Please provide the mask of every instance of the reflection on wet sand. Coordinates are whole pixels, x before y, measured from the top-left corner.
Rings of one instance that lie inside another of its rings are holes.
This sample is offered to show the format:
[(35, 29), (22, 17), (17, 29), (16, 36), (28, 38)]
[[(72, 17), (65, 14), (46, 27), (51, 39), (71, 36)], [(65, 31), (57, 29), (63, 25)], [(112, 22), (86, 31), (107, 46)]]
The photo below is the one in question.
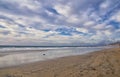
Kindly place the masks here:
[(72, 47), (70, 48), (62, 48), (54, 49), (50, 49), (44, 50), (42, 53), (42, 50), (33, 51), (29, 50), (28, 52), (28, 50), (24, 51), (26, 50), (20, 51), (21, 50), (17, 51), (8, 51), (3, 53), (1, 52), (2, 53), (0, 59), (0, 67), (5, 67), (17, 65), (28, 63), (30, 63), (34, 62), (47, 60), (56, 58), (60, 57), (69, 56), (75, 55), (79, 55), (95, 51), (97, 51), (105, 48), (101, 47), (96, 47), (88, 48), (82, 47), (84, 48), (80, 47)]

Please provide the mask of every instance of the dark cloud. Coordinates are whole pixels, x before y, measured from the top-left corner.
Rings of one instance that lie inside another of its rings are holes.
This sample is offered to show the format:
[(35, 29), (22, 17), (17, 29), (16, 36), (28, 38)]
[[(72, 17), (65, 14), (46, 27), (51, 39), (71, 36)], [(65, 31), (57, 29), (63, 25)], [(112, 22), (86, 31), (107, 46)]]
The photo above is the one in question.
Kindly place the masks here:
[(10, 31), (2, 31), (1, 33), (4, 35), (6, 35), (10, 34)]

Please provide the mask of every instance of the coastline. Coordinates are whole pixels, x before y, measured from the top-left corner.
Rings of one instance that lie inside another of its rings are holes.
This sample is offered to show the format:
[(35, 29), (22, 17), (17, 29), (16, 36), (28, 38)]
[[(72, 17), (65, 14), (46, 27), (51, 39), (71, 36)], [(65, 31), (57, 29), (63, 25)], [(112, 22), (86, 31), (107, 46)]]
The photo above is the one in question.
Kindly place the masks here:
[[(119, 77), (120, 69), (119, 63), (120, 63), (119, 57), (120, 59), (120, 48), (112, 48), (114, 49), (109, 48), (111, 49), (107, 49), (97, 52), (92, 52), (87, 54), (75, 56), (71, 56), (59, 58), (51, 60), (39, 62), (28, 64), (23, 65), (19, 66), (12, 67), (1, 69), (0, 70), (0, 77), (91, 77), (89, 76), (96, 77)], [(113, 71), (114, 69), (116, 72)], [(112, 73), (114, 72), (114, 74)], [(95, 76), (92, 76), (93, 75)]]
[(25, 50), (11, 51), (11, 48), (10, 51), (0, 51), (1, 56), (2, 54), (5, 56), (0, 57), (0, 68), (15, 66), (17, 66), (31, 63), (43, 61), (56, 59), (58, 58), (70, 56), (82, 55), (88, 53), (96, 51), (96, 52), (100, 50), (106, 49), (108, 48), (100, 47), (89, 47), (91, 48), (85, 47), (87, 48), (79, 47), (74, 47), (70, 48), (69, 47), (65, 48), (60, 48), (54, 49), (54, 48), (46, 50), (48, 51), (43, 51), (39, 50), (37, 51), (33, 50), (35, 51), (29, 50), (31, 51), (26, 50), (25, 52)]

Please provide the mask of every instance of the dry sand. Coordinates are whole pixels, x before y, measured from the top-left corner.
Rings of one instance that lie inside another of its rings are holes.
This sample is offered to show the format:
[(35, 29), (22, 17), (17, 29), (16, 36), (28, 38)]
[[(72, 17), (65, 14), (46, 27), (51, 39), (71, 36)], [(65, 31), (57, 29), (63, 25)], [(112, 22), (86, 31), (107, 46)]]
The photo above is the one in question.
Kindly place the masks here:
[(109, 49), (97, 52), (94, 52), (89, 54), (77, 56), (66, 57), (52, 60), (40, 62), (35, 63), (31, 64), (21, 65), (23, 66), (12, 67), (8, 68), (0, 69), (0, 77), (120, 77), (120, 48), (115, 48), (117, 49)]

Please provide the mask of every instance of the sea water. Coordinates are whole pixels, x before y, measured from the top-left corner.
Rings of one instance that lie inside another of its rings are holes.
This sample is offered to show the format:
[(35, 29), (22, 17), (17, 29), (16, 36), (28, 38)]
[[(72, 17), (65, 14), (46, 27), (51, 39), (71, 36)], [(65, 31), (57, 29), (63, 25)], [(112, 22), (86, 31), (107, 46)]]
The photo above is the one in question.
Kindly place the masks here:
[(53, 59), (59, 58), (62, 57), (69, 56), (80, 55), (88, 53), (95, 51), (98, 51), (109, 47), (1, 47), (0, 50), (0, 68), (6, 67), (19, 65), (22, 64), (31, 63), (35, 62), (48, 60)]

